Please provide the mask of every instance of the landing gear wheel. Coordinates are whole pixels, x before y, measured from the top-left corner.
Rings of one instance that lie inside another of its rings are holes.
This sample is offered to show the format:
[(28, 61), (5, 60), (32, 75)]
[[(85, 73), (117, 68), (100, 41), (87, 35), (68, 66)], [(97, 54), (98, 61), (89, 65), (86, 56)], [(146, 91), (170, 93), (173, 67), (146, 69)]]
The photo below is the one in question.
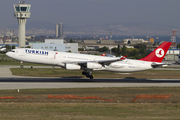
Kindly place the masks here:
[(89, 75), (91, 76), (88, 78), (93, 79), (93, 75)]
[(20, 68), (24, 68), (24, 66), (22, 65), (20, 65)]
[(33, 66), (30, 67), (33, 68)]
[(87, 73), (83, 71), (82, 74), (82, 75), (86, 75)]

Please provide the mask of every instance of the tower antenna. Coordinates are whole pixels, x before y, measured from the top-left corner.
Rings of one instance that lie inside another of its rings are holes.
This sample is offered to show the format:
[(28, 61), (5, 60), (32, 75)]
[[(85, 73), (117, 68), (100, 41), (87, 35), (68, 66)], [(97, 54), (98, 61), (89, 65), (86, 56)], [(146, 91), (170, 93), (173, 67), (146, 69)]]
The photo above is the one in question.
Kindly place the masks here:
[(172, 45), (174, 49), (176, 46), (176, 36), (175, 36), (177, 29), (173, 29), (171, 39)]

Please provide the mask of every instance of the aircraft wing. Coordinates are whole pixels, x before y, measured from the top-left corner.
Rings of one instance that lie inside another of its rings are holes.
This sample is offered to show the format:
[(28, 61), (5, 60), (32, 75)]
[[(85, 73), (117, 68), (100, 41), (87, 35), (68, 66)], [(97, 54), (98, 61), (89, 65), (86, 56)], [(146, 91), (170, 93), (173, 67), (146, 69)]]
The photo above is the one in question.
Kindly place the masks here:
[(62, 62), (65, 64), (65, 68), (71, 70), (79, 69), (83, 69), (87, 70), (87, 69), (91, 70), (96, 69), (101, 69), (106, 65), (108, 65), (112, 63), (113, 62), (119, 61), (121, 59), (117, 59), (117, 58), (115, 59), (100, 60), (85, 61), (72, 61), (74, 62), (68, 61), (70, 62), (66, 61), (68, 62)]
[(119, 59), (115, 58), (117, 59), (105, 60), (101, 60), (87, 61), (83, 61), (69, 62), (71, 61), (67, 62), (63, 62), (66, 64), (79, 64), (80, 65), (90, 63), (98, 63), (102, 65), (106, 65), (111, 63), (114, 62), (122, 60), (118, 58)]

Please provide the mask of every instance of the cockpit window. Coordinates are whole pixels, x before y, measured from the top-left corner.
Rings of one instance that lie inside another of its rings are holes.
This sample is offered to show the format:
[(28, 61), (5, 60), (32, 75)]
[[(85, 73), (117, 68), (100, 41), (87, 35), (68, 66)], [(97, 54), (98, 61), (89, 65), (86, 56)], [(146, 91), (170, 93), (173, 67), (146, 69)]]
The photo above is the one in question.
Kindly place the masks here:
[(11, 52), (15, 52), (15, 50), (11, 50)]

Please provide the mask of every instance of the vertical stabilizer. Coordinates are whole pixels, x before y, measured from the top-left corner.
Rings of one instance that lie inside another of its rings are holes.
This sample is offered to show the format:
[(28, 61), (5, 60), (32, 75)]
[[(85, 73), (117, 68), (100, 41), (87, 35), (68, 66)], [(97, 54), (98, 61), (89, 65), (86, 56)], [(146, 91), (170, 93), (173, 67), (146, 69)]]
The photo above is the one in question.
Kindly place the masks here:
[(170, 42), (164, 42), (152, 52), (147, 56), (141, 59), (138, 60), (153, 62), (162, 62), (162, 61), (166, 54), (168, 50), (172, 43)]

